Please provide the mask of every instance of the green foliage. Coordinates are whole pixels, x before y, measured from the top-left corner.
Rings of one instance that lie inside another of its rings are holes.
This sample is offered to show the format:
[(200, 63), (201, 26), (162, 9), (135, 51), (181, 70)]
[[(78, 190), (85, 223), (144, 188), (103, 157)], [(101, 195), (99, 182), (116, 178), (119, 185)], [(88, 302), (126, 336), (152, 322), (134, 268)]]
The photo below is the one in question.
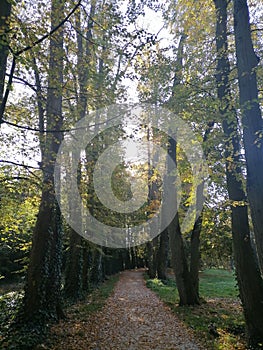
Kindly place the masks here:
[(0, 277), (9, 280), (18, 275), (24, 275), (28, 260), (29, 251), (31, 247), (32, 231), (35, 223), (39, 200), (38, 194), (35, 189), (30, 183), (30, 177), (26, 180), (12, 180), (12, 179), (5, 181), (6, 175), (1, 174), (0, 192), (1, 201), (0, 202), (0, 214), (1, 218), (0, 231)]
[(6, 293), (2, 295), (0, 295), (0, 340), (4, 335), (7, 331), (10, 325), (14, 320), (15, 316), (16, 316), (20, 306), (23, 294), (19, 291), (11, 291), (13, 292)]
[(4, 350), (27, 350), (31, 349), (39, 342), (45, 337), (45, 329), (37, 324), (24, 325), (16, 322), (19, 315), (20, 309), (22, 305), (23, 292), (19, 291), (11, 291), (13, 292), (6, 293), (0, 296), (0, 348)]
[(228, 269), (230, 267), (232, 259), (232, 241), (231, 220), (231, 216), (230, 209), (225, 207), (223, 198), (223, 201), (218, 201), (212, 205), (205, 207), (203, 214), (203, 218), (201, 238), (201, 263), (204, 268), (224, 268)]

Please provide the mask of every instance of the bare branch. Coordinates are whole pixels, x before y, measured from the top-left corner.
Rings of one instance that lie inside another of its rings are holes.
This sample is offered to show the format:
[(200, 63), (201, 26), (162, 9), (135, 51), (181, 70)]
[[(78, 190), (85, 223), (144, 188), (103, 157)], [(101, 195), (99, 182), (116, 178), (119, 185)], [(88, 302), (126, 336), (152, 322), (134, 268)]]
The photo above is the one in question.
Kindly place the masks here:
[(23, 164), (11, 161), (4, 160), (0, 160), (0, 164), (1, 163), (7, 164), (14, 165), (28, 169), (35, 169), (40, 170), (40, 168), (39, 167), (35, 167), (30, 165)]
[(13, 54), (13, 59), (8, 82), (4, 97), (3, 98), (0, 108), (0, 125), (2, 124), (3, 120), (3, 116), (8, 98), (13, 79), (16, 63), (17, 58), (23, 53), (24, 53), (30, 50), (37, 45), (41, 43), (49, 37), (68, 21), (70, 17), (71, 17), (81, 4), (81, 0), (79, 0), (77, 4), (75, 6), (63, 20), (54, 28), (49, 32), (31, 44), (16, 52), (12, 52), (11, 48), (9, 48), (10, 50)]
[(42, 130), (35, 128), (34, 128), (27, 126), (23, 126), (10, 122), (7, 121), (3, 119), (2, 122), (13, 127), (19, 128), (19, 129), (37, 132), (48, 133), (59, 133), (64, 132), (62, 133), (69, 132), (79, 130), (90, 129), (97, 126), (105, 124), (109, 123), (108, 122), (117, 118), (119, 118), (119, 115), (118, 115), (102, 122), (89, 125), (86, 127), (85, 128), (81, 127), (68, 129), (56, 130)]

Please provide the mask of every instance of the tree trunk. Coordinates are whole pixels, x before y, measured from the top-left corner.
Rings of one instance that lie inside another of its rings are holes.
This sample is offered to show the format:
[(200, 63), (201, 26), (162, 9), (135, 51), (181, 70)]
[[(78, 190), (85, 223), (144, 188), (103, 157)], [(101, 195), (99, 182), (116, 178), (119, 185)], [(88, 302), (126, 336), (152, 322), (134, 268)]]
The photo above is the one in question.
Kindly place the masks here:
[(150, 241), (146, 243), (147, 255), (147, 260), (148, 274), (150, 279), (156, 278), (156, 271), (154, 261), (154, 252), (153, 243), (154, 242)]
[[(83, 246), (82, 248), (83, 241), (82, 236), (79, 235), (74, 229), (70, 227), (69, 230), (69, 248), (67, 258), (65, 274), (65, 280), (64, 293), (66, 297), (76, 301), (81, 298), (83, 294), (82, 283), (83, 256)], [(69, 210), (69, 214), (72, 219), (82, 220), (82, 217), (80, 208), (76, 207), (74, 201), (69, 201), (68, 206)], [(77, 172), (77, 183), (80, 189), (81, 177), (81, 165), (79, 161)], [(71, 160), (72, 164), (79, 156), (79, 154), (73, 150), (72, 151)], [(74, 198), (74, 195), (72, 194), (71, 198)]]
[(65, 282), (64, 293), (66, 297), (71, 299), (76, 300), (80, 299), (83, 295), (83, 254), (82, 241), (82, 237), (71, 228), (70, 232), (69, 253), (67, 261), (65, 276)]
[(166, 271), (168, 263), (168, 256), (169, 242), (168, 231), (166, 227), (165, 229), (160, 235), (160, 239), (159, 246), (157, 254), (157, 275), (159, 279), (166, 280), (167, 278)]
[(131, 247), (131, 255), (132, 265), (133, 269), (137, 268), (137, 263), (136, 254), (135, 247)]
[(11, 2), (7, 0), (3, 0), (1, 3), (0, 12), (0, 106), (2, 103), (4, 89), (6, 70), (7, 61), (8, 53), (8, 40), (9, 22), (9, 18), (11, 11)]
[(93, 251), (93, 255), (91, 271), (90, 276), (90, 281), (94, 287), (95, 286), (96, 286), (103, 281), (105, 276), (104, 275), (102, 258), (101, 246), (100, 248), (95, 247)]
[[(76, 14), (76, 31), (78, 51), (77, 54), (78, 79), (79, 85), (79, 92), (75, 99), (78, 101), (76, 108), (77, 120), (84, 118), (87, 112), (87, 102), (88, 100), (87, 91), (90, 56), (91, 55), (90, 48), (92, 36), (93, 20), (95, 12), (95, 5), (91, 4), (90, 15), (86, 32), (82, 34), (81, 21), (81, 13), (79, 10)], [(83, 240), (81, 236), (72, 229), (70, 229), (69, 253), (65, 278), (65, 295), (70, 298), (76, 300), (82, 297), (83, 291), (82, 279), (83, 279), (82, 273), (83, 265), (83, 250), (82, 246)], [(81, 165), (78, 168), (78, 185), (80, 185), (81, 177)], [(76, 213), (73, 206), (72, 212), (75, 217), (81, 217), (81, 213)], [(85, 34), (88, 39), (83, 42), (83, 37)], [(79, 157), (79, 155), (72, 155), (75, 157)], [(72, 206), (70, 202), (68, 206)], [(85, 49), (84, 42), (86, 46)]]
[[(194, 230), (192, 231), (191, 250), (192, 255), (190, 270), (188, 264), (187, 257), (184, 245), (184, 240), (181, 232), (178, 211), (173, 220), (168, 227), (169, 240), (171, 252), (171, 261), (175, 276), (180, 299), (179, 305), (191, 305), (200, 304), (198, 289), (198, 281), (199, 259), (200, 256), (199, 251), (199, 241), (200, 231)], [(182, 34), (178, 47), (176, 71), (174, 77), (173, 88), (175, 89), (181, 82), (180, 78), (183, 67), (183, 52), (184, 42), (187, 37), (185, 34)], [(168, 153), (175, 164), (177, 163), (176, 154), (176, 141), (171, 137), (168, 141)], [(175, 169), (173, 164), (168, 158), (168, 162), (167, 166), (168, 174), (172, 173)], [(175, 176), (168, 175), (170, 186), (171, 189), (176, 180)], [(176, 192), (174, 195), (176, 202)], [(173, 91), (173, 97), (175, 97)]]
[(194, 225), (194, 227), (191, 233), (190, 257), (190, 277), (192, 285), (194, 290), (194, 294), (198, 296), (199, 299), (199, 280), (200, 258), (200, 237), (202, 226), (202, 211), (198, 216), (198, 217)]
[[(55, 197), (54, 184), (54, 166), (59, 146), (62, 138), (60, 131), (63, 123), (62, 116), (62, 91), (61, 91), (63, 80), (63, 30), (61, 27), (50, 39), (50, 51), (48, 81), (48, 87), (46, 113), (47, 117), (46, 124), (47, 129), (52, 129), (57, 131), (54, 133), (48, 133), (42, 162), (43, 170), (43, 188), (40, 206), (36, 224), (33, 234), (33, 242), (26, 282), (25, 293), (22, 318), (25, 321), (34, 323), (35, 319), (39, 322), (45, 322), (59, 319), (62, 314), (61, 306), (60, 302), (61, 298), (61, 265), (62, 249), (61, 214)], [(51, 12), (51, 29), (55, 28), (63, 17), (63, 12), (64, 8), (63, 3), (57, 0), (53, 0)]]
[(88, 243), (84, 243), (83, 254), (82, 276), (82, 287), (84, 292), (86, 292), (90, 291), (91, 287), (90, 284), (90, 272), (92, 260), (92, 256), (90, 247), (89, 247)]
[(251, 244), (248, 216), (248, 209), (246, 203), (246, 196), (243, 189), (240, 153), (240, 142), (238, 134), (238, 126), (236, 112), (231, 105), (231, 95), (229, 82), (230, 66), (228, 56), (227, 33), (227, 0), (214, 0), (217, 13), (216, 35), (217, 55), (217, 73), (216, 78), (218, 95), (220, 102), (220, 112), (222, 116), (223, 124), (223, 128), (226, 138), (226, 145), (225, 149), (227, 184), (232, 214), (232, 230), (235, 262), (237, 279), (246, 322), (247, 332), (249, 343), (253, 348), (260, 348), (260, 343), (263, 344), (263, 283)]
[[(184, 246), (184, 241), (181, 232), (179, 221), (179, 216), (177, 212), (174, 218), (168, 227), (169, 239), (170, 246), (171, 252), (171, 259), (172, 267), (175, 273), (176, 283), (180, 299), (179, 305), (191, 305), (200, 304), (199, 296), (192, 281), (188, 266), (186, 254)], [(176, 164), (176, 143), (174, 139), (170, 138), (169, 140), (168, 153), (170, 157), (168, 157), (168, 163), (167, 167), (170, 184), (174, 184), (168, 187), (174, 186), (176, 181), (175, 176), (169, 175), (173, 172), (174, 164)], [(176, 202), (176, 193), (174, 199)]]
[(240, 96), (240, 104), (242, 115), (243, 138), (245, 151), (247, 174), (247, 194), (250, 207), (254, 231), (261, 271), (263, 274), (263, 188), (262, 184), (263, 172), (263, 156), (262, 158), (263, 142), (262, 137), (263, 123), (258, 97), (258, 91), (256, 73), (256, 68), (260, 59), (255, 54), (251, 37), (251, 32), (249, 18), (249, 12), (246, 0), (234, 0), (234, 26), (239, 88)]

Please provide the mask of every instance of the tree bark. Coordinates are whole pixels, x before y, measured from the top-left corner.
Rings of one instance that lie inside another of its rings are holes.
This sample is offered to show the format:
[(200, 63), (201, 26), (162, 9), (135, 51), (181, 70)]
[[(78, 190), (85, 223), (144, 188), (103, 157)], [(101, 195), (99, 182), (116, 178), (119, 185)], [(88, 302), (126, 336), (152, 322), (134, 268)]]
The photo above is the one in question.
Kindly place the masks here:
[(250, 207), (255, 237), (261, 271), (263, 274), (263, 188), (262, 184), (263, 172), (263, 156), (262, 158), (263, 142), (262, 138), (263, 122), (258, 97), (258, 92), (256, 70), (259, 60), (254, 51), (251, 35), (248, 6), (246, 0), (234, 0), (234, 25), (236, 52), (237, 62), (240, 104), (242, 116), (243, 137), (245, 152), (247, 172), (247, 194)]
[[(196, 305), (200, 304), (199, 293), (198, 289), (199, 285), (198, 281), (199, 265), (199, 260), (200, 256), (199, 251), (199, 242), (200, 230), (196, 228), (201, 227), (201, 224), (194, 229), (191, 234), (191, 253), (192, 255), (189, 269), (184, 243), (184, 240), (181, 231), (178, 211), (168, 227), (169, 241), (171, 252), (171, 261), (175, 276), (179, 295), (180, 298), (179, 305)], [(180, 77), (183, 66), (183, 50), (184, 42), (187, 36), (184, 33), (181, 37), (178, 48), (177, 59), (177, 70), (175, 73), (173, 86), (174, 90), (180, 83)], [(177, 146), (175, 141), (173, 138), (169, 138), (168, 143), (168, 153), (176, 165), (177, 163), (177, 159), (176, 150)], [(167, 169), (168, 174), (173, 173), (174, 164), (168, 159)], [(168, 175), (170, 186), (176, 182), (175, 176)], [(176, 192), (174, 200), (176, 201)], [(197, 192), (197, 201), (199, 197)]]
[(146, 243), (147, 256), (147, 260), (148, 274), (150, 279), (156, 278), (156, 271), (154, 261), (154, 252), (153, 243), (154, 242), (150, 241)]
[(90, 276), (90, 281), (94, 287), (95, 286), (96, 286), (104, 280), (103, 262), (101, 247), (96, 247), (96, 245), (93, 251), (93, 255), (92, 266)]
[(84, 292), (86, 292), (90, 291), (91, 288), (90, 283), (90, 273), (92, 258), (91, 249), (87, 241), (84, 243), (83, 254), (83, 258), (82, 277), (82, 287)]
[(168, 263), (168, 258), (169, 242), (168, 231), (166, 227), (164, 230), (164, 231), (161, 232), (159, 241), (159, 246), (157, 254), (157, 275), (159, 279), (166, 280), (167, 278), (166, 272)]
[(69, 252), (65, 274), (65, 280), (64, 293), (66, 297), (76, 301), (76, 300), (80, 299), (83, 295), (83, 254), (82, 241), (82, 237), (71, 228), (70, 233)]
[(198, 214), (198, 217), (194, 225), (194, 227), (191, 233), (190, 255), (190, 277), (192, 285), (192, 287), (194, 290), (194, 294), (198, 296), (199, 299), (199, 280), (200, 258), (200, 237), (202, 226), (202, 212)]
[(218, 95), (220, 103), (220, 113), (222, 117), (224, 134), (226, 139), (225, 144), (225, 149), (227, 185), (229, 196), (231, 202), (232, 220), (232, 228), (234, 255), (238, 285), (246, 322), (247, 332), (249, 344), (254, 348), (260, 348), (260, 343), (263, 344), (263, 283), (251, 244), (248, 216), (248, 208), (246, 202), (246, 196), (243, 188), (242, 179), (243, 175), (242, 172), (240, 154), (240, 142), (238, 134), (238, 125), (236, 111), (231, 105), (232, 100), (229, 81), (230, 67), (228, 56), (227, 31), (227, 0), (214, 0), (217, 18), (216, 29), (217, 63), (217, 71), (216, 78)]
[[(94, 1), (91, 5), (89, 18), (86, 33), (82, 33), (83, 31), (81, 27), (81, 14), (79, 10), (76, 14), (76, 31), (78, 51), (77, 54), (78, 79), (79, 87), (78, 96), (76, 96), (77, 103), (76, 110), (77, 120), (84, 118), (87, 112), (87, 105), (88, 99), (87, 90), (89, 74), (91, 49), (90, 49), (92, 36), (93, 20), (95, 12), (95, 5)], [(72, 229), (70, 229), (69, 251), (66, 271), (65, 276), (65, 286), (64, 290), (66, 297), (76, 300), (82, 297), (83, 291), (83, 284), (82, 286), (83, 278), (82, 272), (83, 266), (83, 240), (81, 236)], [(81, 213), (76, 213), (76, 208), (72, 207), (72, 212), (75, 217), (81, 217)], [(81, 168), (79, 165), (78, 174), (78, 185), (80, 185), (81, 177)], [(87, 38), (87, 40), (83, 41), (84, 34)], [(74, 157), (78, 157), (80, 155), (74, 155)], [(70, 202), (68, 206), (72, 206)], [(85, 282), (86, 286), (87, 282)]]
[(8, 51), (9, 51), (8, 46), (8, 39), (9, 23), (9, 19), (11, 12), (11, 2), (7, 0), (3, 0), (1, 4), (0, 11), (0, 105), (1, 105), (3, 97), (5, 80)]
[[(196, 292), (195, 286), (191, 277), (189, 269), (185, 250), (184, 243), (179, 222), (179, 216), (178, 211), (172, 221), (168, 226), (169, 240), (171, 252), (171, 259), (172, 267), (174, 271), (178, 291), (180, 300), (178, 305), (193, 305), (200, 304), (199, 296)], [(176, 151), (176, 143), (174, 139), (170, 137), (168, 144), (168, 153), (170, 157), (168, 157), (168, 163), (167, 168), (169, 179), (171, 186), (174, 186), (176, 180), (175, 177), (170, 175), (174, 169), (173, 168), (177, 162)], [(176, 193), (174, 199), (176, 202)]]
[[(59, 319), (63, 314), (61, 307), (61, 273), (62, 241), (61, 218), (59, 207), (56, 200), (54, 188), (54, 168), (56, 157), (62, 138), (60, 131), (63, 123), (62, 114), (62, 98), (63, 70), (63, 27), (50, 37), (50, 50), (47, 99), (46, 112), (46, 127), (57, 132), (47, 134), (42, 163), (43, 175), (43, 188), (40, 206), (36, 224), (33, 234), (33, 242), (25, 289), (25, 293), (22, 317), (24, 322), (45, 322)], [(57, 0), (53, 0), (51, 12), (51, 29), (56, 27), (60, 23), (63, 16), (64, 4)]]

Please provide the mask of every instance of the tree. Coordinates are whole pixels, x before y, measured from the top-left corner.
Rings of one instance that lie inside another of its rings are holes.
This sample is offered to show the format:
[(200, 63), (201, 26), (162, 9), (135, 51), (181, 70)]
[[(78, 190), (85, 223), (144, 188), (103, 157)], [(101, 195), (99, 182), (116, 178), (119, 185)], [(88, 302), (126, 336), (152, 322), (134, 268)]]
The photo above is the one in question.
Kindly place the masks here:
[[(0, 105), (2, 105), (3, 94), (4, 90), (6, 71), (7, 59), (9, 50), (8, 43), (9, 22), (9, 18), (11, 13), (11, 1), (7, 0), (4, 0), (1, 5), (0, 12)], [(0, 125), (2, 120), (0, 118)]]
[[(58, 320), (63, 314), (61, 307), (61, 251), (62, 239), (60, 211), (55, 197), (54, 184), (54, 167), (56, 157), (61, 140), (62, 118), (62, 95), (63, 73), (63, 27), (61, 26), (50, 38), (49, 68), (48, 77), (48, 84), (46, 106), (46, 128), (55, 131), (52, 133), (48, 133), (45, 138), (45, 145), (42, 162), (43, 178), (43, 183), (41, 200), (36, 223), (33, 234), (33, 241), (26, 281), (25, 292), (22, 309), (18, 320), (23, 326), (28, 325), (30, 329), (37, 326), (43, 329), (47, 322), (54, 320)], [(51, 8), (51, 29), (56, 28), (61, 22), (64, 17), (64, 3), (57, 0), (53, 0)]]
[(256, 70), (259, 60), (254, 50), (252, 41), (248, 6), (246, 0), (234, 0), (234, 27), (236, 52), (238, 75), (239, 93), (241, 113), (242, 117), (243, 139), (245, 151), (247, 174), (247, 194), (250, 207), (255, 237), (257, 249), (261, 270), (263, 273), (263, 189), (262, 185), (263, 169), (263, 162), (262, 151), (263, 143), (262, 138), (263, 122), (258, 97), (258, 92)]
[(0, 75), (0, 94), (1, 98), (0, 101), (2, 101), (2, 99), (4, 88), (5, 77), (7, 60), (8, 52), (8, 39), (9, 23), (9, 19), (11, 11), (11, 2), (6, 0), (5, 0), (2, 4), (0, 12), (0, 36), (1, 40), (0, 45), (0, 64), (1, 68)]
[[(82, 29), (81, 17), (82, 13), (80, 9), (76, 12), (75, 19), (75, 28), (77, 40), (77, 80), (78, 84), (75, 98), (77, 102), (75, 107), (70, 107), (74, 112), (76, 121), (85, 117), (87, 112), (88, 96), (88, 87), (90, 72), (92, 68), (91, 59), (92, 33), (92, 29), (94, 24), (93, 19), (95, 15), (95, 2), (92, 2), (86, 28)], [(88, 289), (88, 268), (89, 270), (88, 264), (90, 259), (89, 255), (90, 251), (85, 248), (85, 244), (82, 237), (72, 228), (69, 228), (69, 243), (65, 274), (65, 280), (64, 293), (66, 297), (76, 300), (82, 297), (83, 289)], [(77, 208), (74, 208), (74, 203), (68, 203), (71, 213), (77, 217), (81, 217), (81, 213), (76, 212)], [(81, 164), (79, 164), (78, 171), (78, 185), (81, 186), (81, 173), (82, 171)], [(73, 153), (72, 152), (72, 158), (79, 156)], [(83, 266), (85, 266), (85, 275), (83, 275)]]
[(221, 116), (225, 138), (225, 148), (226, 170), (228, 192), (231, 205), (232, 219), (232, 230), (235, 262), (238, 285), (246, 322), (249, 344), (255, 348), (261, 348), (263, 341), (263, 283), (251, 244), (250, 231), (248, 216), (248, 207), (246, 203), (246, 196), (243, 187), (243, 174), (241, 164), (241, 154), (236, 111), (231, 103), (232, 99), (229, 77), (230, 73), (230, 63), (228, 57), (227, 26), (227, 12), (228, 0), (214, 0), (216, 11), (216, 31), (217, 65), (216, 78), (219, 103), (219, 111)]
[(159, 245), (157, 253), (157, 263), (156, 261), (157, 269), (157, 275), (159, 279), (166, 280), (167, 278), (167, 271), (166, 273), (168, 262), (169, 242), (169, 237), (167, 228), (161, 232), (159, 239)]
[[(179, 304), (182, 305), (194, 305), (200, 303), (199, 292), (199, 279), (200, 253), (199, 249), (200, 245), (200, 235), (202, 224), (202, 210), (204, 185), (203, 181), (201, 184), (197, 184), (196, 193), (196, 208), (195, 213), (196, 219), (190, 235), (191, 236), (190, 251), (190, 263), (188, 266), (188, 257), (185, 249), (184, 240), (181, 230), (179, 218), (179, 213), (177, 212), (174, 218), (168, 227), (172, 266), (175, 274), (178, 291), (180, 299)], [(174, 74), (172, 100), (176, 100), (175, 88), (181, 83), (180, 75), (181, 77), (183, 66), (183, 50), (184, 42), (187, 36), (182, 33), (178, 48), (176, 70)], [(168, 153), (176, 165), (177, 163), (177, 154), (178, 150), (177, 143), (170, 138), (169, 140)], [(172, 163), (168, 160), (168, 164), (167, 169), (169, 173), (173, 171), (173, 165), (171, 164), (169, 170), (169, 164)], [(176, 180), (174, 176), (169, 176), (173, 184)], [(205, 133), (204, 140), (206, 137), (206, 131)]]
[[(171, 252), (171, 264), (175, 274), (176, 282), (177, 287), (180, 299), (179, 305), (194, 305), (200, 303), (198, 289), (198, 285), (199, 284), (195, 285), (195, 280), (192, 278), (193, 276), (188, 266), (187, 255), (185, 249), (183, 236), (181, 230), (179, 219), (179, 215), (178, 210), (168, 228), (169, 240)], [(172, 161), (173, 160), (175, 165), (177, 162), (177, 147), (176, 143), (174, 139), (170, 138), (169, 140), (168, 153), (172, 159), (170, 160), (168, 158), (168, 164), (167, 168), (168, 174), (174, 171)], [(170, 184), (174, 184), (176, 180), (174, 176), (169, 175)], [(174, 199), (176, 202), (176, 194)]]

